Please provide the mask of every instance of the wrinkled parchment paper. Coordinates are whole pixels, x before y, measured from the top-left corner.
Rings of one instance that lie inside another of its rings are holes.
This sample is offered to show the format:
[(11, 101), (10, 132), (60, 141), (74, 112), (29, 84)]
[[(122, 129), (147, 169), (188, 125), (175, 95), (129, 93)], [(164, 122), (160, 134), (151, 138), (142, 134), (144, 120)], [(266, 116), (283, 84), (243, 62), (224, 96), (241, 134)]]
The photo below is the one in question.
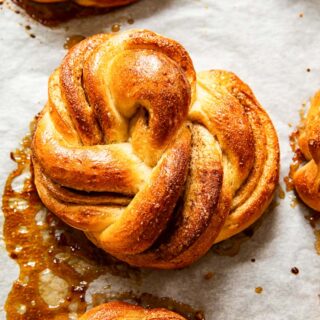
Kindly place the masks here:
[[(300, 106), (320, 88), (319, 36), (320, 24), (320, 2), (316, 0), (270, 0), (266, 1), (248, 0), (235, 1), (227, 0), (143, 0), (138, 3), (107, 15), (74, 21), (54, 29), (45, 28), (23, 15), (16, 14), (4, 4), (0, 10), (0, 178), (0, 189), (3, 190), (5, 179), (15, 165), (9, 158), (9, 152), (14, 149), (28, 130), (29, 123), (47, 100), (47, 81), (50, 74), (59, 64), (66, 51), (63, 44), (67, 36), (77, 34), (88, 36), (103, 31), (109, 32), (113, 23), (120, 23), (122, 30), (130, 28), (147, 28), (175, 39), (182, 43), (190, 53), (197, 70), (219, 68), (233, 71), (249, 84), (259, 100), (269, 113), (278, 131), (281, 145), (281, 185), (290, 165), (292, 155), (287, 137), (292, 130), (287, 124), (298, 124)], [(204, 311), (208, 320), (272, 319), (309, 320), (320, 319), (320, 258), (314, 250), (314, 236), (311, 228), (305, 219), (306, 209), (301, 205), (290, 207), (290, 194), (286, 194), (285, 200), (277, 200), (280, 204), (263, 218), (262, 224), (251, 239), (243, 244), (239, 254), (234, 257), (218, 256), (211, 251), (197, 263), (182, 271), (149, 271), (140, 284), (109, 276), (96, 282), (96, 286), (102, 288), (109, 283), (115, 283), (125, 290), (149, 292), (159, 296), (168, 296)], [(0, 306), (4, 304), (7, 294), (18, 274), (18, 269), (14, 261), (8, 258), (1, 239), (0, 254)], [(215, 273), (211, 280), (203, 280), (204, 275), (209, 272)], [(289, 271), (295, 266), (300, 269), (299, 275), (294, 275)], [(136, 21), (132, 26), (126, 22), (129, 16)], [(255, 293), (255, 288), (260, 286), (264, 289), (261, 294)], [(0, 309), (0, 318), (5, 319), (4, 308)], [(32, 26), (31, 31), (24, 30), (26, 25)], [(36, 38), (30, 38), (30, 33), (36, 34)], [(0, 225), (4, 221), (1, 214)], [(252, 258), (256, 259), (255, 263), (250, 262)]]

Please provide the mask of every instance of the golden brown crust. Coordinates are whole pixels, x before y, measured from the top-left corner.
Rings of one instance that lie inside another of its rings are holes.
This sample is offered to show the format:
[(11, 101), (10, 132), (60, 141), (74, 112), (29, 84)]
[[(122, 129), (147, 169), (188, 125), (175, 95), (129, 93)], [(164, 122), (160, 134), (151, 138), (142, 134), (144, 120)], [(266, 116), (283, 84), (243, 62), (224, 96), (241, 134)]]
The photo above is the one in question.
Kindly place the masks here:
[(173, 320), (185, 320), (185, 318), (176, 313), (163, 308), (147, 309), (137, 306), (122, 302), (115, 301), (103, 304), (88, 311), (78, 320), (114, 320), (119, 319), (154, 320), (164, 320), (168, 319)]
[(36, 187), (43, 202), (52, 211), (69, 224), (84, 231), (94, 243), (120, 259), (137, 266), (161, 268), (181, 268), (197, 260), (215, 243), (238, 233), (259, 218), (270, 202), (278, 180), (279, 168), (279, 149), (277, 137), (271, 121), (254, 96), (250, 88), (232, 73), (224, 71), (208, 71), (195, 74), (191, 59), (183, 47), (176, 42), (147, 30), (132, 30), (114, 36), (98, 35), (85, 40), (71, 50), (49, 80), (49, 101), (38, 120), (32, 147)]
[(305, 120), (305, 124), (300, 133), (299, 140), (299, 146), (307, 161), (294, 175), (294, 185), (300, 197), (308, 206), (317, 211), (320, 211), (320, 110), (320, 92), (319, 90), (312, 99), (310, 109)]

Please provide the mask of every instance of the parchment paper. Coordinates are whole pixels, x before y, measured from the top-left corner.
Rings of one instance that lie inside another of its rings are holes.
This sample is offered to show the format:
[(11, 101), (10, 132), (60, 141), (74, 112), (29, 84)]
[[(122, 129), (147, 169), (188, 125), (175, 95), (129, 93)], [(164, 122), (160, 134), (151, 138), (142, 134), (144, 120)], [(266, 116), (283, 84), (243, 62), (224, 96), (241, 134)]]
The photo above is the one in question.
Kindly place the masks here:
[[(251, 86), (258, 99), (269, 113), (278, 131), (281, 145), (281, 185), (288, 170), (292, 155), (289, 145), (288, 136), (292, 130), (287, 123), (297, 124), (299, 120), (299, 108), (320, 86), (320, 64), (319, 60), (320, 44), (320, 2), (316, 0), (270, 0), (266, 1), (248, 0), (235, 1), (227, 0), (143, 0), (138, 3), (107, 15), (74, 21), (55, 29), (48, 29), (32, 21), (24, 15), (17, 15), (4, 4), (0, 10), (0, 158), (0, 189), (3, 190), (5, 179), (15, 165), (9, 158), (9, 152), (16, 148), (28, 129), (29, 122), (42, 107), (47, 99), (47, 81), (50, 74), (59, 64), (66, 51), (62, 46), (68, 35), (80, 34), (85, 36), (104, 31), (110, 31), (112, 24), (121, 22), (122, 30), (130, 28), (147, 28), (177, 40), (185, 46), (191, 55), (197, 70), (219, 68), (233, 71)], [(290, 193), (283, 200), (279, 200), (280, 205), (264, 217), (262, 224), (251, 239), (243, 244), (239, 254), (234, 257), (218, 256), (210, 252), (197, 263), (182, 271), (149, 271), (140, 285), (112, 277), (101, 279), (96, 284), (102, 288), (107, 283), (118, 283), (123, 289), (152, 293), (159, 296), (169, 296), (204, 311), (208, 320), (274, 319), (309, 320), (320, 319), (320, 257), (315, 252), (313, 231), (303, 216), (306, 212), (302, 205), (290, 208)], [(0, 257), (0, 305), (3, 306), (6, 296), (18, 274), (18, 270), (14, 262), (9, 259), (1, 240)], [(289, 271), (294, 265), (301, 271), (296, 277)], [(202, 278), (208, 272), (214, 272), (213, 278), (207, 281)], [(131, 27), (125, 20), (130, 16), (136, 21)], [(259, 286), (263, 287), (263, 293), (257, 295), (254, 289)], [(32, 31), (26, 31), (24, 25), (31, 25)], [(2, 308), (0, 318), (6, 319)], [(36, 34), (36, 39), (30, 38), (30, 33)], [(250, 262), (252, 258), (256, 259), (255, 263)]]

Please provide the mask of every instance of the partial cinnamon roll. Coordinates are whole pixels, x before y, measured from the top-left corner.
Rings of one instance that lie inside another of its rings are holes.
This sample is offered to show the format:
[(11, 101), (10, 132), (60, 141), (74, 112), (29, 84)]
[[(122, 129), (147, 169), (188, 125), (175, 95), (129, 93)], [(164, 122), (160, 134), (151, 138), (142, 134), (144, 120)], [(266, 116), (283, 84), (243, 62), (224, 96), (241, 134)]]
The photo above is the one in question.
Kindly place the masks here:
[(18, 5), (24, 9), (30, 16), (44, 25), (55, 26), (70, 19), (109, 12), (113, 8), (124, 6), (139, 1), (137, 0), (12, 0)]
[(121, 302), (116, 301), (103, 304), (90, 310), (83, 315), (79, 320), (106, 320), (127, 319), (138, 320), (142, 319), (147, 320), (162, 320), (166, 319), (175, 320), (186, 320), (185, 318), (176, 313), (163, 308), (150, 309), (146, 309), (139, 306), (132, 305), (127, 303)]
[(102, 7), (106, 7), (110, 8), (115, 7), (127, 5), (133, 2), (138, 1), (136, 0), (29, 0), (34, 2), (43, 3), (58, 3), (65, 2), (69, 1), (74, 2), (80, 5), (85, 6)]
[(304, 124), (299, 131), (299, 137), (298, 141), (299, 147), (304, 156), (306, 161), (295, 173), (293, 177), (293, 182), (296, 190), (301, 199), (310, 207), (316, 211), (320, 211), (320, 92), (317, 92), (311, 102), (310, 108), (305, 120)]
[(277, 135), (270, 119), (246, 84), (231, 72), (215, 70), (196, 73), (189, 55), (179, 43), (147, 30), (131, 30), (117, 35), (101, 34), (88, 38), (71, 49), (60, 66), (49, 78), (49, 101), (40, 114), (33, 139), (32, 149), (35, 183), (40, 197), (47, 208), (71, 226), (83, 230), (92, 242), (117, 258), (136, 266), (168, 269), (186, 267), (203, 256), (213, 244), (232, 236), (246, 228), (260, 217), (271, 201), (278, 180), (279, 168), (279, 149)]

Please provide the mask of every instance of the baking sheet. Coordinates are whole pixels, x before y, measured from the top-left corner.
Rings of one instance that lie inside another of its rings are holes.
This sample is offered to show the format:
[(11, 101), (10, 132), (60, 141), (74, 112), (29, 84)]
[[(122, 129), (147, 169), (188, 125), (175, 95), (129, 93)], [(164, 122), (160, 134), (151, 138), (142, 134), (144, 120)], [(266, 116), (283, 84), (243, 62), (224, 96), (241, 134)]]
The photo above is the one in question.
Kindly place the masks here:
[[(130, 28), (147, 28), (177, 40), (183, 44), (190, 53), (197, 70), (219, 68), (233, 71), (251, 86), (258, 99), (269, 113), (278, 131), (281, 147), (281, 174), (280, 183), (284, 188), (283, 177), (287, 175), (292, 155), (287, 137), (292, 130), (288, 124), (297, 124), (299, 120), (299, 109), (320, 87), (319, 39), (320, 21), (320, 3), (315, 0), (271, 0), (267, 1), (245, 0), (238, 1), (224, 0), (143, 0), (133, 5), (103, 16), (74, 21), (54, 29), (48, 29), (32, 21), (24, 15), (17, 14), (5, 4), (0, 7), (0, 138), (0, 189), (3, 190), (6, 177), (15, 166), (8, 155), (18, 144), (28, 130), (29, 123), (47, 100), (47, 78), (67, 51), (62, 47), (67, 36), (78, 34), (86, 36), (103, 31), (109, 32), (114, 23), (120, 23), (122, 30)], [(110, 275), (96, 281), (96, 290), (102, 290), (108, 283), (117, 283), (122, 290), (147, 292), (160, 296), (168, 296), (204, 311), (207, 319), (213, 320), (254, 319), (320, 319), (320, 258), (314, 248), (314, 236), (311, 228), (304, 217), (307, 211), (301, 204), (292, 209), (290, 205), (292, 195), (286, 194), (285, 200), (278, 199), (279, 205), (264, 217), (261, 225), (250, 240), (242, 244), (240, 252), (235, 257), (219, 256), (211, 251), (197, 263), (182, 271), (148, 271), (140, 283), (133, 283)], [(18, 270), (14, 262), (8, 258), (1, 239), (0, 252), (1, 269), (0, 276), (0, 306), (4, 303), (13, 281), (17, 278)], [(293, 266), (300, 268), (299, 275), (293, 275), (290, 271)], [(214, 272), (212, 279), (204, 281), (204, 274)], [(4, 308), (0, 308), (0, 319), (5, 319)], [(255, 293), (255, 287), (263, 287), (262, 294)], [(136, 22), (130, 26), (127, 22), (128, 17)], [(31, 25), (31, 31), (25, 30), (25, 25)], [(37, 37), (31, 39), (30, 32)], [(3, 219), (1, 214), (0, 223), (2, 227)]]

